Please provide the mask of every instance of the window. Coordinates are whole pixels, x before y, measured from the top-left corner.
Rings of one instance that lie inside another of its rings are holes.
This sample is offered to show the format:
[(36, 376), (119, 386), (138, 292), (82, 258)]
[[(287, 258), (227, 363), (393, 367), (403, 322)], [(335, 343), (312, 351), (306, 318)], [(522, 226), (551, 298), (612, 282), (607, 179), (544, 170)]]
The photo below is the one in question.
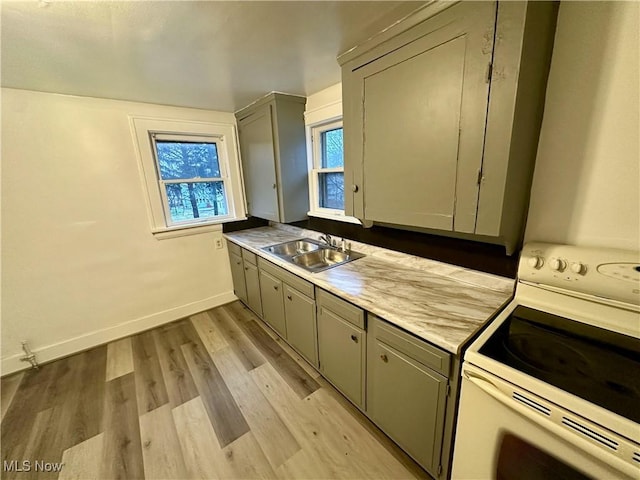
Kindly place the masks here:
[(338, 210), (344, 210), (344, 171), (343, 148), (343, 131), (342, 126), (327, 130), (319, 131), (319, 135), (318, 143), (320, 147), (318, 175), (318, 197), (319, 207)]
[(241, 193), (239, 166), (233, 125), (146, 119), (132, 119), (138, 146), (141, 168), (149, 200), (150, 216), (153, 234), (220, 223), (244, 218), (244, 203)]
[(344, 172), (343, 135), (342, 120), (310, 126), (310, 135), (312, 144), (311, 153), (313, 163), (310, 178), (311, 215), (333, 218), (339, 216), (344, 217)]
[(180, 137), (152, 134), (156, 157), (160, 190), (162, 195), (165, 218), (167, 225), (188, 224), (228, 216), (228, 211), (224, 176), (221, 169), (218, 154), (218, 145), (214, 138), (202, 137), (198, 138)]

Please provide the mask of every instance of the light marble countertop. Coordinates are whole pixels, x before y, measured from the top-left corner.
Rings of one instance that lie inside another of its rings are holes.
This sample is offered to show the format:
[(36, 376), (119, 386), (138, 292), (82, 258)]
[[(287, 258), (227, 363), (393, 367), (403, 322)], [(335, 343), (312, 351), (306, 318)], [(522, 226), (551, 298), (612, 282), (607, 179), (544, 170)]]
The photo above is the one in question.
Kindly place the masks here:
[(223, 234), (230, 241), (311, 282), (317, 286), (337, 295), (397, 326), (454, 354), (459, 354), (464, 343), (510, 300), (514, 290), (515, 280), (385, 249), (349, 240), (353, 250), (367, 256), (321, 272), (312, 273), (260, 249), (263, 247), (301, 238), (318, 239), (321, 233), (281, 224)]

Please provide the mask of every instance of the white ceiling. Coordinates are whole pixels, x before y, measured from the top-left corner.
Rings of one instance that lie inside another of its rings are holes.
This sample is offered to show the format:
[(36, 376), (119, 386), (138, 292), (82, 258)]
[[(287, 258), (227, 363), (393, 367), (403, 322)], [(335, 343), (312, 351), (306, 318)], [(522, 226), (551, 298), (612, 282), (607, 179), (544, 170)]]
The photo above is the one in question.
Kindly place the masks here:
[(368, 38), (418, 7), (421, 2), (363, 1), (350, 2), (332, 1), (275, 2), (269, 1), (130, 1), (114, 2), (92, 1), (1, 1), (1, 86), (41, 91), (228, 111), (235, 111), (270, 91), (309, 95), (340, 81), (340, 70), (336, 60), (337, 55)]

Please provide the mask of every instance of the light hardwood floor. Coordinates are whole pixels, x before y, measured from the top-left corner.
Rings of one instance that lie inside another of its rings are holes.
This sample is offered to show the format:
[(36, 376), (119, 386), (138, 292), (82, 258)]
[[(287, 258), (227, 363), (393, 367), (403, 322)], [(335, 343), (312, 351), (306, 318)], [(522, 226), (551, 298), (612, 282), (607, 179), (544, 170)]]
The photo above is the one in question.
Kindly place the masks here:
[[(2, 379), (1, 449), (3, 465), (13, 460), (31, 462), (31, 471), (2, 471), (1, 478), (118, 479), (229, 479), (272, 478), (373, 479), (430, 478), (424, 472), (273, 332), (238, 301), (215, 309), (45, 365), (37, 371), (28, 371)], [(61, 472), (35, 472), (35, 462), (64, 463)]]

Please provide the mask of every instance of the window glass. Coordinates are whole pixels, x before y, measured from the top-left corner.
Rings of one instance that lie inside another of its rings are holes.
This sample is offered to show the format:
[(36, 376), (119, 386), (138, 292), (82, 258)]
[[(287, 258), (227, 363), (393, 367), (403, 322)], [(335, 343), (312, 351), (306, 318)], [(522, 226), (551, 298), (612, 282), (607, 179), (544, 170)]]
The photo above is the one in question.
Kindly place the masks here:
[(163, 194), (164, 208), (167, 225), (178, 225), (211, 221), (229, 215), (225, 178), (223, 178), (218, 153), (218, 145), (216, 141), (196, 141), (178, 138), (165, 138), (160, 134), (155, 137), (155, 146), (159, 184)]
[(343, 128), (337, 128), (325, 131), (321, 134), (322, 150), (322, 161), (321, 168), (339, 168), (344, 166), (343, 153)]
[(220, 177), (220, 168), (218, 158), (217, 145), (214, 143), (201, 143), (166, 141), (156, 141), (156, 148), (160, 172), (162, 180), (175, 179), (208, 178), (216, 178)]
[(360, 223), (356, 218), (345, 216), (345, 190), (343, 126), (341, 118), (333, 117), (308, 126), (308, 151), (311, 156), (311, 163), (312, 167), (309, 174), (310, 210), (308, 215), (354, 223)]
[(187, 221), (227, 215), (227, 201), (222, 180), (213, 182), (189, 182), (171, 183), (165, 184), (167, 201), (172, 223), (179, 223)]
[(319, 204), (321, 208), (344, 210), (344, 172), (330, 172), (328, 173), (318, 172), (318, 186), (319, 190), (318, 194)]

